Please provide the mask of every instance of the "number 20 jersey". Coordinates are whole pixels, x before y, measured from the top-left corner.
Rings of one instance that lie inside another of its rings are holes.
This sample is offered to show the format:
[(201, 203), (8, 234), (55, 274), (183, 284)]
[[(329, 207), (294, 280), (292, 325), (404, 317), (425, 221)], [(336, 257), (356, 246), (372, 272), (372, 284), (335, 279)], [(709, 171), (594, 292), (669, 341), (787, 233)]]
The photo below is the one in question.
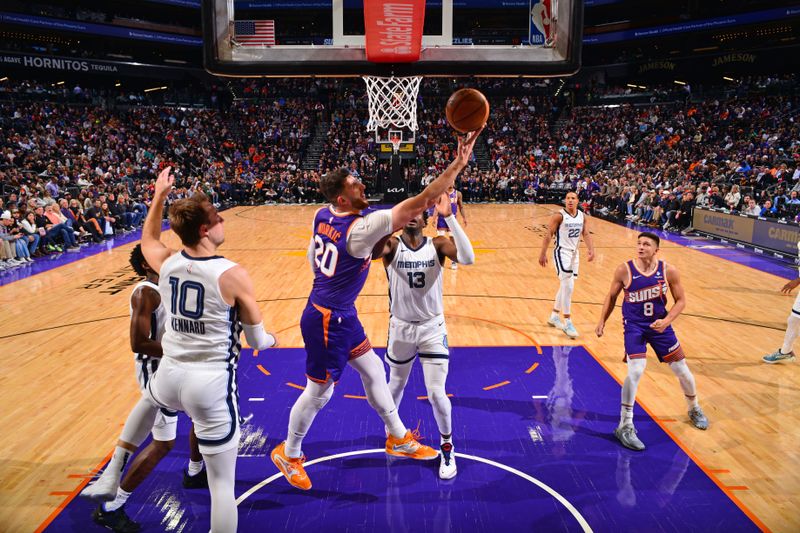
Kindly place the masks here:
[(626, 265), (630, 274), (630, 284), (624, 289), (624, 300), (622, 306), (622, 314), (625, 323), (634, 322), (648, 325), (658, 319), (664, 318), (667, 314), (666, 306), (668, 285), (666, 278), (666, 266), (664, 261), (659, 261), (656, 270), (648, 277), (637, 270), (633, 260), (628, 260)]
[(443, 313), (442, 292), (442, 269), (438, 254), (431, 238), (426, 237), (418, 249), (411, 249), (400, 237), (393, 260), (387, 268), (387, 274), (389, 281), (390, 309), (391, 315), (407, 322), (412, 322), (428, 320)]
[(368, 276), (371, 258), (355, 258), (347, 250), (347, 237), (351, 227), (362, 215), (353, 213), (337, 214), (327, 206), (318, 210), (314, 219), (313, 232), (315, 258), (315, 274), (310, 298), (311, 302), (326, 308), (335, 308), (339, 309), (352, 307)]

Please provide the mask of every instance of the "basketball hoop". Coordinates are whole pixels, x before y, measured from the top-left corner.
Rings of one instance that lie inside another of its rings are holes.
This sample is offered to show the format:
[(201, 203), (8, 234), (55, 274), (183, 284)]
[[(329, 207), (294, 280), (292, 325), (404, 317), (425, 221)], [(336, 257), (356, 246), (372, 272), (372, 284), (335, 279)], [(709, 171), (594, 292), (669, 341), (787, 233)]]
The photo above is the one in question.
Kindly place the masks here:
[[(388, 77), (364, 76), (369, 100), (369, 120), (367, 126), (367, 131), (376, 131), (380, 128), (407, 128), (413, 131), (417, 131), (417, 97), (422, 76), (398, 77)], [(399, 143), (392, 140), (396, 153)]]
[(389, 139), (391, 144), (393, 148), (393, 152), (396, 156), (398, 154), (400, 146), (402, 140), (401, 136), (395, 135), (389, 137)]

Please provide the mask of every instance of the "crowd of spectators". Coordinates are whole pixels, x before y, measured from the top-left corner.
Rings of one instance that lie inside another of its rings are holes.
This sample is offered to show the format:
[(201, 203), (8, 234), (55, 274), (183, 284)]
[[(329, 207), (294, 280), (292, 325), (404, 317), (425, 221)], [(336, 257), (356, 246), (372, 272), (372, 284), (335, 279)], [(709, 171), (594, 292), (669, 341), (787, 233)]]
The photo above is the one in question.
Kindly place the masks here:
[[(391, 166), (388, 160), (377, 158), (374, 135), (366, 133), (367, 101), (362, 80), (291, 79), (283, 80), (241, 80), (207, 88), (209, 95), (231, 95), (224, 104), (195, 108), (163, 105), (169, 91), (156, 101), (144, 93), (25, 81), (0, 82), (0, 269), (16, 266), (40, 255), (72, 251), (137, 227), (147, 212), (155, 174), (167, 164), (176, 168), (178, 183), (173, 199), (202, 190), (217, 204), (319, 202), (318, 182), (321, 174), (343, 165), (366, 182), (369, 193), (377, 193)], [(800, 87), (795, 76), (750, 80), (714, 96), (618, 105), (576, 106), (549, 82), (522, 80), (424, 80), (418, 101), (417, 157), (402, 169), (413, 192), (450, 164), (455, 143), (442, 111), (447, 97), (461, 83), (477, 85), (492, 101), (492, 113), (474, 160), (457, 181), (466, 201), (530, 201), (561, 197), (566, 190), (577, 190), (585, 209), (597, 215), (664, 227), (687, 228), (693, 206), (711, 207), (758, 216), (795, 219), (800, 211)], [(315, 133), (321, 136), (322, 150), (317, 168), (303, 169), (304, 156)], [(595, 103), (616, 92), (593, 87)]]

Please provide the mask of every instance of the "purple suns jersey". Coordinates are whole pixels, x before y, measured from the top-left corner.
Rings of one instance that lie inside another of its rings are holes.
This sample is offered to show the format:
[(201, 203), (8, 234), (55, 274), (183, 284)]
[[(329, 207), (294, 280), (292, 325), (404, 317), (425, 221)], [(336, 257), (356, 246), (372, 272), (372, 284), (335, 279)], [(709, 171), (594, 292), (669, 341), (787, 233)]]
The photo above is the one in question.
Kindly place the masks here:
[(644, 323), (648, 325), (658, 319), (664, 318), (667, 314), (666, 306), (668, 285), (666, 278), (666, 264), (660, 260), (656, 269), (651, 275), (646, 276), (637, 270), (633, 260), (625, 262), (630, 274), (630, 285), (624, 289), (624, 300), (622, 306), (622, 312), (625, 323), (632, 322)]
[(326, 308), (347, 308), (353, 305), (367, 278), (370, 265), (370, 258), (357, 258), (350, 255), (347, 250), (347, 236), (351, 225), (363, 216), (359, 214), (336, 215), (329, 206), (319, 210), (315, 216), (313, 228), (315, 275), (310, 301)]

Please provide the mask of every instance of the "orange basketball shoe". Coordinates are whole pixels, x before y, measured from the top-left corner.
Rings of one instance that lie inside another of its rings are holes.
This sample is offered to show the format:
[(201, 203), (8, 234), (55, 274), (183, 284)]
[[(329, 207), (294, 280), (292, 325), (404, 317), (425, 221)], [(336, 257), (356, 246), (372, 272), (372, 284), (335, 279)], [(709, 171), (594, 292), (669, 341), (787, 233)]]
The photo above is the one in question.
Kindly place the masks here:
[(395, 456), (406, 457), (419, 460), (433, 460), (439, 457), (438, 452), (429, 446), (423, 445), (418, 442), (421, 437), (417, 431), (407, 430), (405, 436), (401, 439), (396, 438), (390, 434), (387, 437), (385, 450), (387, 454)]
[(273, 449), (270, 455), (272, 461), (292, 486), (304, 490), (309, 490), (312, 486), (311, 482), (304, 469), (303, 464), (305, 460), (305, 456), (298, 458), (291, 458), (286, 455), (285, 450), (285, 442), (283, 442)]

